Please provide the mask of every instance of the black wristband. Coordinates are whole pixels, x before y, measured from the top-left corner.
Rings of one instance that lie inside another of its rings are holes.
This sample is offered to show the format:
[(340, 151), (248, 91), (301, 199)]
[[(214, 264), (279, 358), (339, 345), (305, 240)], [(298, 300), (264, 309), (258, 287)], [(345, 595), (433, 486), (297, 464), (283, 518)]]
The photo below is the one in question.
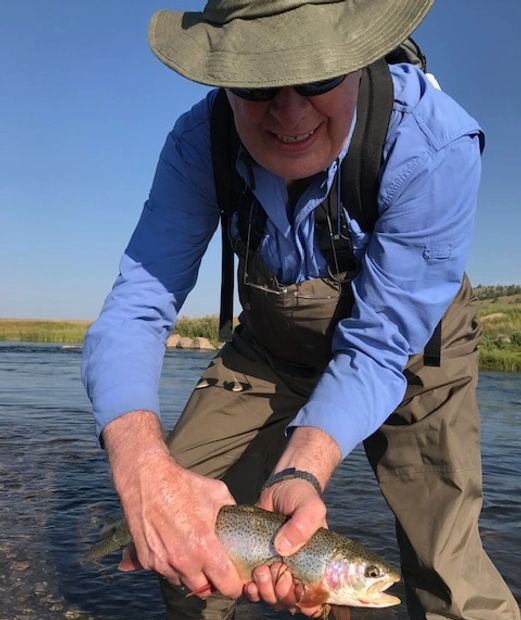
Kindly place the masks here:
[(306, 471), (298, 470), (295, 468), (287, 468), (287, 469), (271, 475), (265, 482), (261, 488), (261, 493), (266, 489), (282, 481), (293, 479), (302, 479), (307, 481), (312, 485), (319, 495), (321, 495), (322, 491), (319, 481), (314, 475)]

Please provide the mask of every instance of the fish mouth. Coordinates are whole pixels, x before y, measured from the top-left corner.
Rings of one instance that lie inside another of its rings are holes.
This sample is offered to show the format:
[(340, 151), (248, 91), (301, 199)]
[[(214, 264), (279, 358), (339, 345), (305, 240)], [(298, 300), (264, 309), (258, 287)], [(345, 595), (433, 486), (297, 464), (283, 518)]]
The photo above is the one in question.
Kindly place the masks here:
[(401, 600), (397, 597), (384, 591), (400, 579), (389, 579), (373, 584), (367, 591), (371, 601), (372, 606), (384, 607), (393, 606), (401, 603)]
[(370, 592), (371, 597), (370, 600), (371, 606), (376, 607), (387, 607), (397, 605), (401, 603), (401, 600), (397, 597), (386, 593), (382, 591), (378, 591), (376, 592)]

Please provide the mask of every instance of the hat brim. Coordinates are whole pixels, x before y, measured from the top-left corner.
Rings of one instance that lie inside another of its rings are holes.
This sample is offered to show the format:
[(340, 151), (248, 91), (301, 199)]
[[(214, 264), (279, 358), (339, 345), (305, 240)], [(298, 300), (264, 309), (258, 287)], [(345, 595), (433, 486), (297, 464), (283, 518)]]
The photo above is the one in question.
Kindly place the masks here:
[(286, 86), (322, 80), (356, 71), (382, 57), (403, 42), (420, 23), (435, 0), (375, 0), (371, 2), (348, 1), (301, 5), (284, 13), (253, 19), (234, 19), (222, 25), (205, 21), (203, 13), (160, 11), (153, 16), (149, 28), (149, 42), (153, 52), (164, 64), (190, 80), (213, 86), (252, 88)]

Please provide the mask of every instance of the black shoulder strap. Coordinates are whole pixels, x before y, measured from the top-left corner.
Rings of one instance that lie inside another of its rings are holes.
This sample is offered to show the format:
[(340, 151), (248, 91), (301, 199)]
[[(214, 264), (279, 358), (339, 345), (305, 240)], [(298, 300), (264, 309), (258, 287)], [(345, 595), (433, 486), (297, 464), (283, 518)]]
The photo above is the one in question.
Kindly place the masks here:
[(382, 155), (393, 104), (393, 86), (387, 62), (382, 58), (363, 70), (357, 104), (356, 125), (352, 135), (348, 152), (341, 165), (341, 169), (336, 176), (328, 196), (319, 208), (315, 209), (316, 232), (321, 252), (333, 273), (345, 272), (355, 274), (358, 268), (346, 222), (337, 209), (337, 194), (339, 187), (342, 206), (346, 208), (351, 218), (355, 218), (363, 231), (372, 232), (378, 216), (378, 207), (377, 198)]
[(221, 274), (221, 289), (219, 331), (219, 340), (228, 341), (232, 339), (233, 325), (234, 262), (234, 253), (228, 238), (229, 221), (234, 207), (233, 203), (235, 192), (234, 180), (238, 175), (234, 174), (239, 144), (232, 113), (224, 90), (220, 89), (215, 100), (211, 116), (211, 145), (214, 180), (218, 205), (220, 209), (221, 221), (222, 249)]
[(356, 122), (348, 153), (343, 162), (341, 177), (341, 193), (342, 201), (350, 216), (355, 219), (363, 230), (371, 233), (378, 216), (378, 207), (377, 198), (379, 183), (379, 173), (381, 165), (383, 149), (388, 129), (393, 103), (393, 86), (387, 62), (382, 58), (365, 69), (361, 79)]
[(427, 72), (427, 63), (426, 58), (419, 46), (410, 36), (396, 48), (386, 55), (386, 60), (389, 64), (406, 63), (412, 64), (422, 70), (423, 72)]

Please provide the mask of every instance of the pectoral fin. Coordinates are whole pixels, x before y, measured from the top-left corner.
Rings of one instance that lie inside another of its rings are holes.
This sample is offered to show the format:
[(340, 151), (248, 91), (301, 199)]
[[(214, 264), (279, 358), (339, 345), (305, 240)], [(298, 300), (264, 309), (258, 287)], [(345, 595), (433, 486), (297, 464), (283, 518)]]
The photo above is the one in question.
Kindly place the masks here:
[(331, 608), (331, 612), (336, 620), (350, 620), (351, 617), (350, 612), (350, 608), (346, 606), (342, 606), (332, 605)]
[(118, 566), (118, 569), (123, 572), (129, 572), (143, 568), (138, 559), (135, 547), (133, 543), (131, 543), (125, 547), (123, 551), (122, 557)]

